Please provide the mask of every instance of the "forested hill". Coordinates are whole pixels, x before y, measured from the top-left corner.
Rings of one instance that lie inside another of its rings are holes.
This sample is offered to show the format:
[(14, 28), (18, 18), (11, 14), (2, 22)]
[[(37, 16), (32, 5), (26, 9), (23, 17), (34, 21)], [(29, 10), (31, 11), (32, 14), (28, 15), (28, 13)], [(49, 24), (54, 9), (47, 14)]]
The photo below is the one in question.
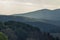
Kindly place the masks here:
[(0, 32), (2, 32), (7, 35), (9, 40), (59, 40), (58, 37), (54, 38), (48, 33), (44, 33), (46, 32), (42, 33), (39, 28), (35, 27), (32, 26), (21, 22), (12, 21), (8, 21), (6, 22), (0, 22)]

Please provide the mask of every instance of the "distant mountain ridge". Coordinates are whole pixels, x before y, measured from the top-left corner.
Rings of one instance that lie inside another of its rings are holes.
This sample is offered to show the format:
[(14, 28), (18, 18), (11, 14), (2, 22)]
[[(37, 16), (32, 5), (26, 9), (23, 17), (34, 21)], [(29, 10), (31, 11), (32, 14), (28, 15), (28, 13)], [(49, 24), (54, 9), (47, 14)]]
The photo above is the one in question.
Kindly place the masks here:
[[(41, 9), (43, 10), (38, 10), (36, 11), (23, 14), (14, 14), (14, 16), (24, 16), (25, 17), (38, 19), (40, 20), (43, 19), (41, 22), (44, 22), (56, 25), (60, 26), (60, 9), (51, 10), (47, 9)], [(49, 21), (46, 21), (47, 20)]]
[(16, 16), (22, 16), (34, 18), (41, 19), (54, 20), (60, 20), (59, 17), (60, 19), (60, 9), (53, 10), (45, 9), (41, 9), (43, 10), (38, 10), (36, 11), (23, 14), (13, 14)]

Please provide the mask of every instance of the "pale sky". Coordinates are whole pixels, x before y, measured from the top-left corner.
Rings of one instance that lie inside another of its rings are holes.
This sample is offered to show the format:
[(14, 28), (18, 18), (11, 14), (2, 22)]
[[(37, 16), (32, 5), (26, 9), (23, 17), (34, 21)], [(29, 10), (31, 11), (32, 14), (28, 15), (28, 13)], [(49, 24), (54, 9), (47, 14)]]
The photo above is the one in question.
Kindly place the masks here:
[(1, 14), (6, 15), (15, 14), (19, 14), (29, 12), (41, 9), (51, 9), (51, 10), (55, 9), (60, 8), (60, 0), (0, 0), (0, 16)]

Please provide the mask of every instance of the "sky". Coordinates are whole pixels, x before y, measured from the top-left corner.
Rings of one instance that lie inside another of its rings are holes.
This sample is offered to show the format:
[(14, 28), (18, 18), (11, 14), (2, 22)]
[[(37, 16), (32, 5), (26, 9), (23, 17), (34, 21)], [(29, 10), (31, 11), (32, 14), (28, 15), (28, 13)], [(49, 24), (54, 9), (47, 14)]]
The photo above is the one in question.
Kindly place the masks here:
[(16, 14), (20, 14), (33, 11), (44, 9), (48, 9), (52, 10), (60, 8), (60, 0), (0, 0), (0, 15), (7, 15)]

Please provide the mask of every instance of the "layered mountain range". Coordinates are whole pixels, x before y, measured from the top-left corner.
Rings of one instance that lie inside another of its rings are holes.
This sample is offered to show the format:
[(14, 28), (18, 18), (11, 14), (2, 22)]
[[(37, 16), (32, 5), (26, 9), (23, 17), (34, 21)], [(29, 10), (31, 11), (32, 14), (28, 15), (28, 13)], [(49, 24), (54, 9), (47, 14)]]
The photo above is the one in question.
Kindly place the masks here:
[(37, 19), (39, 21), (52, 24), (59, 26), (60, 26), (60, 9), (51, 10), (47, 9), (41, 9), (43, 10), (38, 10), (36, 11), (23, 14), (14, 14), (14, 16), (22, 16), (26, 17), (33, 18)]

